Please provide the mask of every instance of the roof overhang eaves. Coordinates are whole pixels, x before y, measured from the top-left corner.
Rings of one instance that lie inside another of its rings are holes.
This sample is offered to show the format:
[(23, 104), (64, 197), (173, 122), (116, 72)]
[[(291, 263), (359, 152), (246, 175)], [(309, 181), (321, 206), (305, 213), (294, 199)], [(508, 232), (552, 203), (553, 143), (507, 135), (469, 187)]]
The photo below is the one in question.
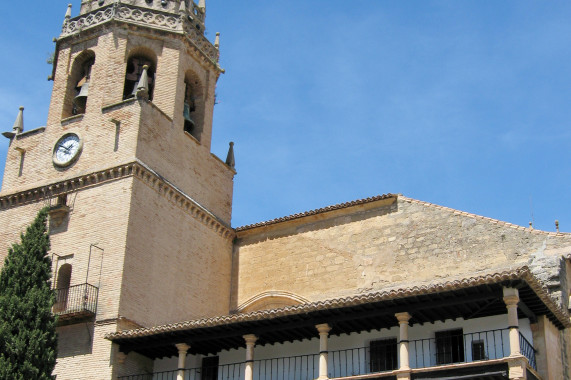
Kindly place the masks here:
[[(465, 302), (466, 291), (473, 290), (468, 296), (473, 298), (471, 302), (483, 301), (485, 298), (501, 300), (501, 287), (506, 286), (519, 287), (526, 298), (536, 304), (540, 301), (540, 307), (535, 309), (538, 314), (547, 314), (550, 320), (560, 329), (571, 326), (568, 313), (556, 305), (547, 292), (525, 266), (514, 270), (510, 270), (438, 284), (386, 291), (287, 307), (279, 309), (252, 312), (184, 322), (150, 328), (123, 331), (107, 335), (106, 338), (121, 345), (137, 346), (144, 345), (165, 345), (165, 342), (202, 341), (215, 335), (220, 339), (233, 339), (245, 333), (265, 333), (276, 328), (298, 330), (299, 336), (292, 333), (290, 340), (302, 339), (307, 330), (316, 324), (331, 321), (340, 321), (347, 312), (358, 316), (364, 321), (360, 326), (365, 326), (367, 317), (377, 318), (376, 314), (383, 314), (388, 325), (395, 322), (392, 317), (385, 314), (389, 312), (413, 310), (416, 303), (430, 304), (439, 298), (443, 306), (451, 302)], [(442, 298), (451, 295), (448, 302)], [(233, 348), (222, 345), (217, 348)], [(364, 314), (367, 309), (369, 314)]]

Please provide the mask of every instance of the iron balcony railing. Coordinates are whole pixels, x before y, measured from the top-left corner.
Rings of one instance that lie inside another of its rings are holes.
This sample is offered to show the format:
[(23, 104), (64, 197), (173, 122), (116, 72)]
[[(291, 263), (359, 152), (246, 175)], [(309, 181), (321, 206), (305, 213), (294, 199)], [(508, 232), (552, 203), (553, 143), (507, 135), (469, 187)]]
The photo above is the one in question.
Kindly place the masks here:
[[(184, 370), (184, 380), (238, 380), (244, 378), (244, 371), (245, 363), (233, 363), (211, 367), (207, 367), (187, 369)], [(119, 376), (118, 380), (177, 380), (178, 370), (173, 370), (169, 371), (158, 372), (126, 376)]]
[[(509, 329), (500, 329), (464, 334), (438, 334), (433, 338), (413, 340), (409, 341), (409, 355), (410, 367), (419, 369), (449, 364), (484, 361), (503, 358), (510, 355), (509, 338)], [(329, 351), (328, 356), (328, 378), (338, 378), (390, 371), (399, 369), (398, 354), (398, 344), (396, 339), (384, 339), (371, 342), (370, 346)], [(257, 360), (253, 361), (253, 370), (254, 380), (308, 380), (317, 378), (319, 374), (319, 354), (313, 354)], [(244, 362), (209, 368), (186, 369), (184, 380), (244, 380)], [(173, 371), (118, 377), (122, 380), (176, 380), (177, 370)], [(535, 369), (535, 348), (520, 334), (521, 352), (528, 360), (531, 367)]]
[(54, 314), (59, 315), (60, 319), (70, 317), (81, 315), (95, 315), (97, 310), (98, 288), (85, 282), (84, 284), (76, 285), (65, 288), (56, 289), (56, 301), (53, 307)]
[[(312, 380), (317, 378), (319, 374), (319, 354), (311, 354), (307, 355), (300, 355), (289, 357), (283, 357), (259, 360), (255, 360), (253, 364), (253, 375), (254, 380), (264, 380), (268, 379), (277, 380)], [(242, 379), (243, 378), (240, 377), (235, 380)]]
[(530, 366), (535, 370), (537, 370), (536, 363), (536, 356), (535, 358), (536, 351), (535, 349), (529, 341), (520, 333), (519, 335), (520, 339), (520, 348), (522, 355), (524, 355), (528, 360)]

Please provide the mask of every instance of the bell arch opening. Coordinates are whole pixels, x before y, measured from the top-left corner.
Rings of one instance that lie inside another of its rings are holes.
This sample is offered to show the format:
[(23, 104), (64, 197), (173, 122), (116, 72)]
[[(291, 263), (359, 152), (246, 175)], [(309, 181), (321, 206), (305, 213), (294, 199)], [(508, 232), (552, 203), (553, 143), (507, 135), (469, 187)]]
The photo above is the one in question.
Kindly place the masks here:
[(183, 129), (185, 133), (187, 133), (195, 138), (200, 142), (203, 130), (204, 118), (204, 97), (202, 85), (197, 75), (193, 71), (188, 71), (185, 73), (184, 86), (183, 117)]
[(126, 67), (124, 83), (123, 100), (135, 97), (137, 94), (139, 82), (146, 67), (148, 82), (148, 88), (145, 90), (148, 91), (148, 99), (152, 101), (155, 85), (155, 77), (157, 62), (157, 57), (152, 50), (142, 47), (131, 49), (126, 62)]
[(68, 78), (66, 92), (64, 98), (64, 106), (62, 114), (62, 119), (76, 115), (83, 114), (86, 112), (92, 68), (95, 63), (95, 53), (91, 50), (83, 50), (74, 60)]

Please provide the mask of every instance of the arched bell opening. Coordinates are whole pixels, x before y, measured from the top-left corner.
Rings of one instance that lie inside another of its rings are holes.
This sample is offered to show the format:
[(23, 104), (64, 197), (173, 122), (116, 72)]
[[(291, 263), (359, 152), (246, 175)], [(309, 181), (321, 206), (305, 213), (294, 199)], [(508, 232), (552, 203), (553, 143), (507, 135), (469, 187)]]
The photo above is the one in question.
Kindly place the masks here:
[(72, 68), (69, 74), (66, 94), (64, 100), (63, 118), (85, 113), (87, 106), (87, 101), (89, 94), (89, 88), (91, 80), (91, 76), (92, 68), (95, 62), (95, 53), (90, 50), (85, 50), (77, 56), (72, 65)]
[[(128, 57), (127, 62), (124, 86), (123, 100), (136, 97), (138, 92), (142, 91), (148, 94), (148, 99), (152, 101), (155, 84), (156, 56), (149, 49), (141, 48), (136, 48), (131, 51)], [(141, 83), (141, 78), (146, 70), (146, 78), (145, 83)]]
[(192, 71), (188, 71), (185, 75), (184, 86), (183, 117), (183, 128), (184, 132), (190, 134), (199, 141), (200, 141), (203, 130), (204, 114), (204, 102), (203, 89), (199, 79)]

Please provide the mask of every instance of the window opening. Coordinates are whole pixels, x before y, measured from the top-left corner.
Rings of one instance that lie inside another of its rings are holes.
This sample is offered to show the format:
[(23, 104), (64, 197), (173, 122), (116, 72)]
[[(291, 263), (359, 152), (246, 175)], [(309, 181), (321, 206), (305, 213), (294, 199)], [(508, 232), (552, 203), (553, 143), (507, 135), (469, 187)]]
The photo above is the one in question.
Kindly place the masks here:
[(69, 293), (69, 289), (71, 281), (72, 265), (70, 264), (64, 264), (58, 271), (56, 285), (56, 301), (54, 305), (54, 312), (62, 312), (66, 310)]
[(57, 206), (63, 206), (67, 204), (67, 194), (61, 194), (63, 195), (59, 195), (57, 199)]
[(81, 65), (79, 79), (75, 86), (75, 96), (73, 100), (72, 115), (82, 114), (86, 112), (86, 105), (89, 92), (89, 82), (90, 80), (92, 67), (94, 63), (94, 58), (90, 58), (85, 62)]
[(370, 342), (370, 372), (379, 372), (397, 369), (397, 365), (398, 361), (397, 356), (397, 338), (391, 338), (389, 339), (375, 340)]
[(436, 360), (437, 364), (447, 364), (461, 362), (465, 361), (464, 354), (463, 331), (462, 329), (456, 329), (454, 330), (435, 332), (436, 348)]
[(486, 353), (485, 355), (485, 350), (484, 341), (480, 340), (476, 341), (472, 341), (472, 360), (476, 361), (481, 360), (487, 360)]
[(149, 67), (147, 71), (149, 87), (149, 100), (152, 100), (152, 96), (154, 87), (154, 65), (152, 61), (144, 57), (139, 56), (129, 59), (126, 72), (123, 99), (128, 99), (136, 96), (137, 90), (137, 85), (143, 71), (143, 66), (147, 65)]
[(219, 356), (213, 356), (211, 357), (204, 357), (202, 360), (202, 367), (201, 380), (218, 380), (218, 374)]

